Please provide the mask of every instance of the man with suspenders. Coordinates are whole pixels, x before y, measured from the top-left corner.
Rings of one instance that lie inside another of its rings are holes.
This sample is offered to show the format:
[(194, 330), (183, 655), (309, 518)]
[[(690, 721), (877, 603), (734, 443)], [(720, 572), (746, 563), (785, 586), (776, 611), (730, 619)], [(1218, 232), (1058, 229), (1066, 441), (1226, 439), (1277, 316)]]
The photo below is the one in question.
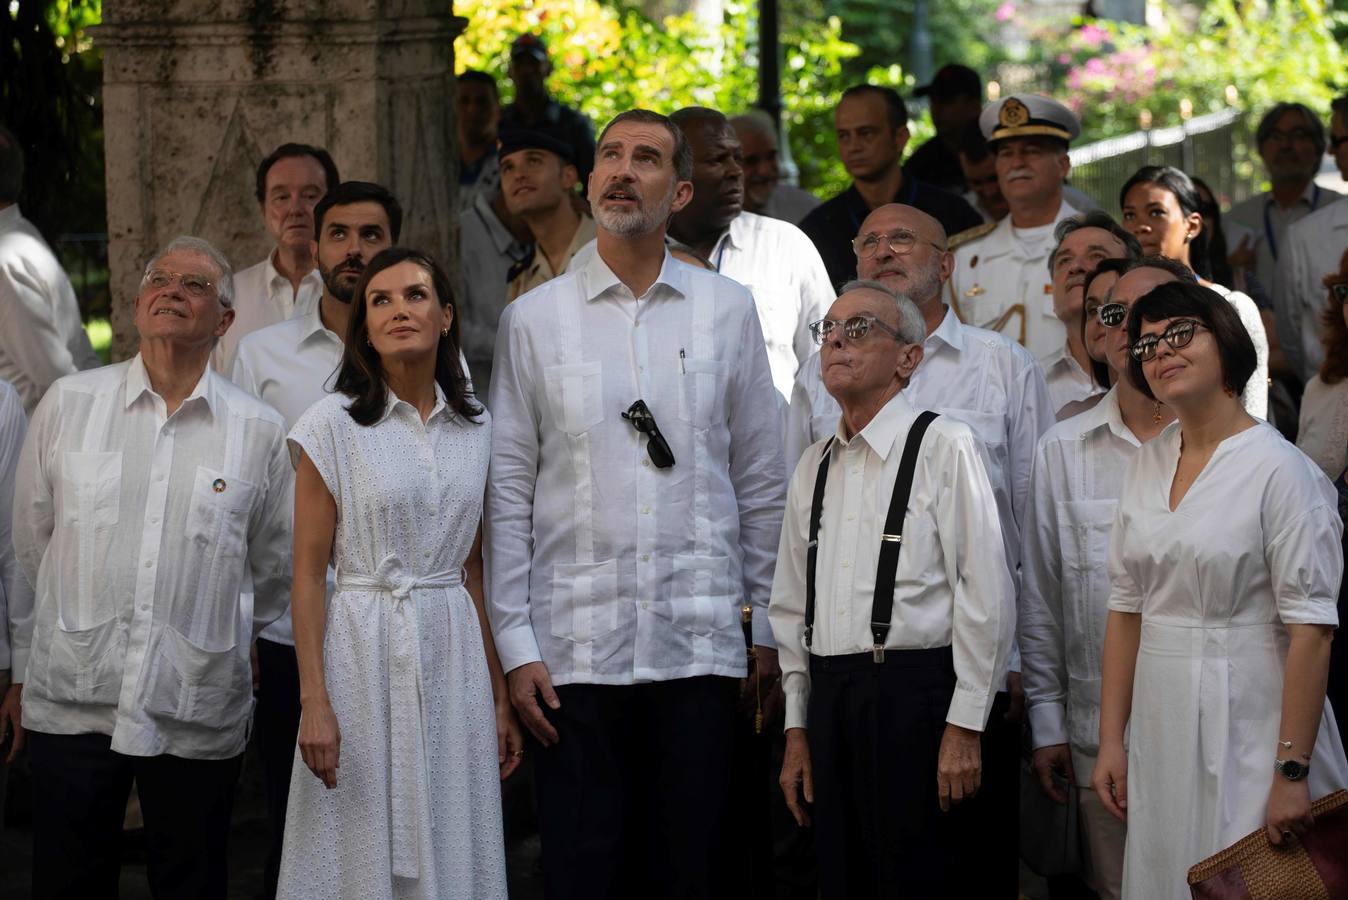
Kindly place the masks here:
[(786, 700), (787, 751), (780, 782), (796, 820), (814, 823), (822, 897), (950, 897), (966, 866), (956, 852), (961, 815), (956, 805), (978, 791), (981, 772), (980, 737), (1005, 674), (1014, 625), (1014, 590), (1004, 555), (997, 506), (976, 438), (968, 425), (913, 408), (902, 392), (923, 356), (924, 322), (915, 304), (877, 282), (850, 282), (813, 332), (821, 347), (823, 381), (843, 410), (835, 434), (807, 449), (790, 482), (769, 615), (778, 647)]

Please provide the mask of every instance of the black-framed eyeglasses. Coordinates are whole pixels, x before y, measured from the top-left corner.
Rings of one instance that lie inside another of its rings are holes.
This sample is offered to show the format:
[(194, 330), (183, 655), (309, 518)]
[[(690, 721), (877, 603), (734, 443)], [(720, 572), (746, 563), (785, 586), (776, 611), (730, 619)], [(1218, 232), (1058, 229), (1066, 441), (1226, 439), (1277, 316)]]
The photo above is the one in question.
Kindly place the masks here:
[(1337, 282), (1329, 285), (1329, 289), (1336, 303), (1341, 304), (1348, 302), (1348, 282)]
[(835, 329), (841, 325), (843, 336), (848, 340), (854, 342), (862, 340), (869, 332), (874, 326), (902, 343), (903, 339), (897, 331), (871, 315), (854, 315), (842, 321), (822, 319), (812, 323), (808, 326), (815, 343), (821, 345), (830, 340)]
[(648, 435), (647, 450), (652, 464), (658, 468), (669, 468), (675, 464), (675, 459), (669, 444), (663, 436), (653, 415), (643, 400), (639, 399), (631, 404), (628, 409), (621, 414), (623, 418), (629, 421), (638, 432)]
[(1123, 303), (1111, 302), (1102, 305), (1097, 309), (1097, 314), (1102, 325), (1108, 328), (1115, 328), (1123, 324), (1126, 319), (1128, 309)]
[[(853, 240), (852, 247), (856, 256), (863, 259), (872, 257), (877, 253), (882, 244), (886, 244), (894, 255), (904, 255), (910, 253), (919, 239), (915, 232), (907, 230), (897, 230), (887, 235), (881, 235), (874, 232), (859, 236)], [(922, 241), (941, 251), (945, 251), (945, 247), (930, 241)]]
[(1169, 346), (1177, 350), (1190, 344), (1197, 330), (1206, 326), (1199, 322), (1189, 319), (1182, 319), (1171, 323), (1161, 334), (1151, 334), (1141, 337), (1131, 346), (1130, 351), (1133, 357), (1141, 362), (1149, 361), (1155, 357), (1160, 340), (1164, 339)]
[(1348, 142), (1348, 134), (1336, 136), (1330, 135), (1328, 139), (1328, 147), (1331, 151), (1335, 151), (1340, 146), (1346, 142)]

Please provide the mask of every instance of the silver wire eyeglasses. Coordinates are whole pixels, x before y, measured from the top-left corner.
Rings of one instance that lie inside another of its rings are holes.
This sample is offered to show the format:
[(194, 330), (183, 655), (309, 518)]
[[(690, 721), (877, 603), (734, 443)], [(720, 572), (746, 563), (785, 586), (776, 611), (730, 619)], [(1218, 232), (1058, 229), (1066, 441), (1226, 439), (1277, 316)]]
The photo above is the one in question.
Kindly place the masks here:
[[(875, 255), (882, 244), (886, 244), (894, 255), (904, 255), (910, 253), (919, 239), (915, 232), (907, 230), (897, 230), (887, 235), (881, 235), (873, 232), (860, 236), (853, 240), (852, 247), (856, 256), (864, 259)], [(922, 241), (943, 252), (946, 248), (930, 241)]]
[(854, 315), (842, 321), (822, 319), (812, 323), (808, 326), (815, 343), (821, 345), (830, 339), (835, 329), (841, 325), (843, 336), (849, 341), (856, 342), (862, 340), (870, 331), (874, 326), (902, 343), (903, 339), (897, 331), (871, 315)]
[(169, 287), (175, 279), (181, 284), (185, 293), (194, 298), (202, 298), (210, 295), (215, 287), (213, 282), (201, 275), (180, 273), (159, 269), (153, 269), (146, 274), (143, 283), (154, 289), (159, 290)]

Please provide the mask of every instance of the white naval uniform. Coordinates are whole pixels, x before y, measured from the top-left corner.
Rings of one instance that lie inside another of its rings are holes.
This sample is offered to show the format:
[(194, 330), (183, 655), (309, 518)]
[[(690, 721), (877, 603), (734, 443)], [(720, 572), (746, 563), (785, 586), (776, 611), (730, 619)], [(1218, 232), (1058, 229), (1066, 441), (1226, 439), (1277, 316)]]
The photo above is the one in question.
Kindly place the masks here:
[[(954, 249), (955, 265), (948, 285), (946, 298), (963, 323), (989, 329), (1011, 309), (1023, 305), (1023, 313), (1013, 313), (999, 330), (1012, 339), (1022, 342), (1037, 360), (1063, 346), (1066, 338), (1065, 328), (1054, 313), (1051, 278), (1046, 259), (1052, 250), (1052, 241), (1046, 242), (1043, 254), (1026, 255), (1013, 232), (1011, 217), (1007, 215), (988, 233)], [(1054, 227), (1065, 219), (1082, 213), (1064, 200), (1053, 223)]]

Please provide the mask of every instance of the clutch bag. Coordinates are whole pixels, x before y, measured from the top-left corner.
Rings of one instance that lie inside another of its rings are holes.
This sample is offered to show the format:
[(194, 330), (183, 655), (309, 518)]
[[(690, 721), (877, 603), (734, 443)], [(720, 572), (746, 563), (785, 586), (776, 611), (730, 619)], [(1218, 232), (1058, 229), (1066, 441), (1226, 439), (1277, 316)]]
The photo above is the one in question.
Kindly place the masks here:
[(1193, 866), (1187, 876), (1193, 900), (1345, 900), (1348, 896), (1348, 790), (1339, 790), (1312, 802), (1313, 825), (1306, 835), (1277, 847), (1270, 844), (1262, 827), (1225, 849)]

